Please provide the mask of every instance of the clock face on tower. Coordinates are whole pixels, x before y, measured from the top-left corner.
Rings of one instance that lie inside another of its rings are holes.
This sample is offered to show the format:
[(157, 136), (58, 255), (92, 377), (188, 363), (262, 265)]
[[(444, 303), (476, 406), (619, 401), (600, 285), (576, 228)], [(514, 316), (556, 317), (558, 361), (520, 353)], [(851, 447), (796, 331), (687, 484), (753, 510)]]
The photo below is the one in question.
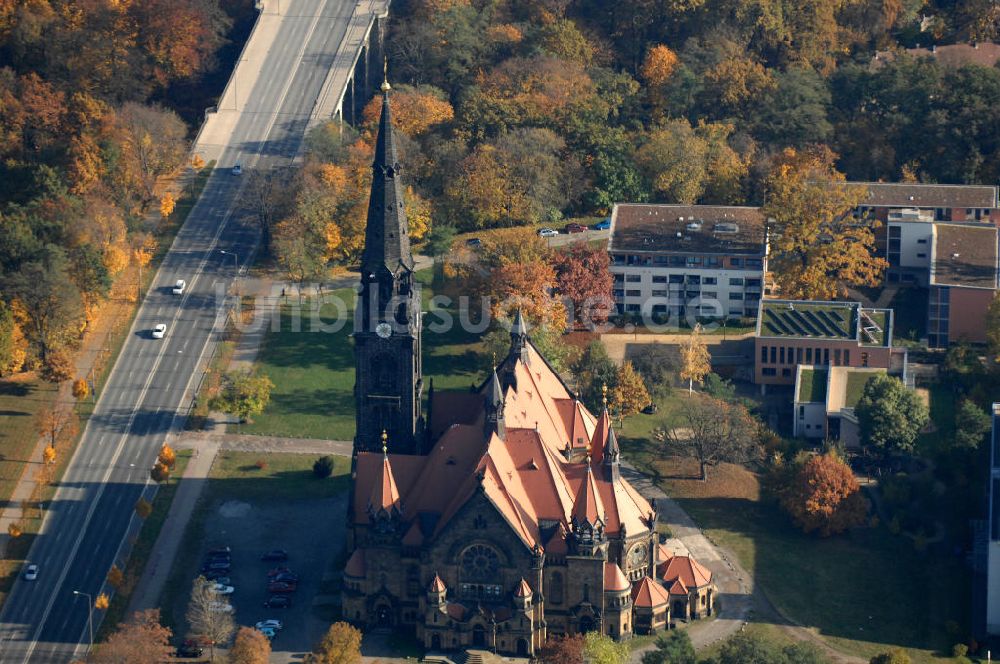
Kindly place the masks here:
[(375, 329), (376, 334), (382, 339), (386, 339), (390, 337), (392, 333), (392, 328), (390, 324), (385, 322), (382, 322), (377, 325)]

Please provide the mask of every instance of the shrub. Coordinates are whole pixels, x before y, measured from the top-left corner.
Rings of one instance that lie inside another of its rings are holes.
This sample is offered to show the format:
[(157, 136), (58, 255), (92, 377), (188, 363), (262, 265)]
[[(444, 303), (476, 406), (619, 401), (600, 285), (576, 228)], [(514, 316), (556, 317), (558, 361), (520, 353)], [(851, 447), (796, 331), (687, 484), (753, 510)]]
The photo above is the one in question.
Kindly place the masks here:
[(969, 650), (967, 645), (960, 643), (958, 643), (952, 646), (952, 656), (957, 658), (966, 656)]
[(320, 479), (324, 479), (331, 476), (335, 465), (334, 459), (330, 456), (322, 456), (315, 461), (313, 465), (313, 472), (315, 476)]
[(267, 465), (266, 461), (262, 459), (258, 459), (254, 464), (254, 465), (258, 470), (262, 470), (266, 469)]

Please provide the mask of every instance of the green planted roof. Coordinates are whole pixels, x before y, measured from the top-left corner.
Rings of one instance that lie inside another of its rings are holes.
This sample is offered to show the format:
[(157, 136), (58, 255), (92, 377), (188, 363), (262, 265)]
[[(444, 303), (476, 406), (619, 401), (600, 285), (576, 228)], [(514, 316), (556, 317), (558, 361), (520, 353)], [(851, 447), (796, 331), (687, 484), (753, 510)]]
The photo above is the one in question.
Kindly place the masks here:
[(800, 372), (799, 381), (799, 388), (797, 398), (798, 403), (825, 403), (826, 398), (827, 380), (827, 370), (823, 369), (807, 369), (803, 368)]
[(890, 327), (891, 317), (888, 309), (867, 309), (855, 302), (830, 302), (775, 300), (764, 300), (761, 306), (760, 337), (775, 337), (838, 340), (859, 340), (862, 345), (875, 346), (885, 346), (890, 344)]

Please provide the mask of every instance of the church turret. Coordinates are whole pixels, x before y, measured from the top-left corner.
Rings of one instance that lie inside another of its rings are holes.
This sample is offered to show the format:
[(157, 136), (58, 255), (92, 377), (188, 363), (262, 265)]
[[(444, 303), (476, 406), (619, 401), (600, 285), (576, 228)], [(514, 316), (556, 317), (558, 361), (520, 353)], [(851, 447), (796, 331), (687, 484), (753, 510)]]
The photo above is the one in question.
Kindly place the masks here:
[(505, 439), (504, 401), (505, 403), (504, 393), (497, 374), (495, 367), (488, 384), (485, 396), (485, 432), (487, 436), (495, 432), (500, 439)]
[(522, 311), (518, 308), (510, 331), (511, 343), (510, 356), (520, 355), (521, 360), (527, 361), (528, 326), (523, 317)]
[(596, 556), (606, 552), (605, 519), (605, 509), (601, 500), (593, 473), (590, 455), (588, 451), (583, 478), (573, 504), (571, 519), (571, 527), (572, 541), (577, 555)]
[(365, 246), (361, 261), (361, 279), (354, 333), (356, 369), (356, 424), (355, 451), (378, 451), (379, 434), (383, 429), (389, 432), (394, 452), (419, 453), (423, 421), (421, 416), (422, 386), (420, 302), (418, 286), (413, 275), (414, 261), (411, 253), (401, 177), (402, 168), (399, 162), (391, 117), (388, 83), (384, 83), (382, 107), (372, 168), (373, 173), (365, 236)]
[(427, 590), (427, 602), (429, 607), (437, 608), (445, 604), (446, 598), (447, 588), (443, 581), (436, 572), (433, 579)]
[(402, 513), (402, 505), (400, 496), (387, 452), (387, 434), (383, 431), (382, 435), (383, 451), (383, 457), (380, 472), (372, 486), (372, 490), (367, 507), (367, 511), (370, 521), (377, 532), (385, 534), (395, 531)]
[(523, 611), (529, 611), (532, 605), (533, 592), (530, 586), (524, 578), (521, 578), (517, 587), (514, 593), (514, 605), (516, 609)]
[(620, 480), (620, 448), (613, 427), (609, 426), (603, 453), (602, 463), (605, 479), (610, 482), (616, 482)]

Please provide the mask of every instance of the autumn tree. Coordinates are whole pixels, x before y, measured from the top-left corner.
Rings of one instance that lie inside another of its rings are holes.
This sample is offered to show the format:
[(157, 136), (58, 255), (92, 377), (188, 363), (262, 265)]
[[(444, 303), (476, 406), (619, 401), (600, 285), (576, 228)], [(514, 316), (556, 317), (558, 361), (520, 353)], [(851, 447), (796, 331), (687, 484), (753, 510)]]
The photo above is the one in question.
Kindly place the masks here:
[(191, 594), (185, 616), (192, 633), (208, 642), (211, 648), (211, 659), (214, 660), (215, 646), (227, 643), (232, 636), (236, 628), (232, 612), (218, 610), (220, 601), (219, 597), (214, 591), (214, 583), (199, 575), (194, 581)]
[[(429, 85), (417, 86), (400, 85), (394, 86), (389, 96), (389, 102), (394, 129), (410, 137), (414, 137), (423, 134), (435, 126), (451, 122), (455, 115), (454, 110), (448, 100), (448, 95), (443, 90)], [(381, 96), (375, 96), (365, 107), (361, 115), (373, 134), (377, 127), (381, 112), (382, 100)]]
[(739, 193), (740, 181), (747, 173), (747, 163), (728, 145), (728, 139), (733, 130), (733, 125), (702, 123), (693, 128), (684, 118), (668, 121), (662, 128), (650, 133), (646, 141), (636, 152), (636, 162), (652, 189), (662, 200), (672, 203), (692, 204), (700, 200), (709, 189), (721, 193), (724, 199), (734, 198)]
[(170, 643), (172, 631), (160, 624), (159, 609), (149, 609), (144, 611), (136, 612), (132, 617), (109, 636), (106, 642), (96, 645), (88, 660), (97, 664), (120, 664), (124, 662), (131, 664), (157, 664), (170, 659), (174, 650)]
[(57, 450), (51, 445), (49, 445), (44, 448), (43, 453), (43, 463), (47, 465), (51, 465), (55, 463), (57, 456)]
[(114, 564), (107, 574), (107, 583), (118, 590), (124, 582), (124, 574), (122, 570)]
[(0, 299), (0, 378), (19, 372), (22, 368), (27, 356), (27, 343), (11, 307), (10, 307)]
[(770, 264), (782, 296), (794, 299), (829, 300), (846, 293), (846, 286), (876, 285), (887, 263), (875, 254), (875, 232), (880, 226), (879, 222), (856, 223), (852, 212), (867, 196), (864, 187), (847, 187), (843, 175), (834, 168), (834, 155), (828, 148), (818, 147), (799, 151), (787, 148), (776, 160), (766, 182), (766, 195), (762, 213), (771, 220), (769, 240), (773, 257)]
[(692, 396), (693, 401), (685, 404), (675, 425), (665, 426), (657, 430), (656, 437), (665, 442), (672, 451), (695, 459), (699, 465), (699, 479), (706, 481), (708, 468), (723, 463), (741, 464), (754, 460), (759, 456), (758, 441), (759, 426), (742, 404), (731, 404), (703, 394)]
[(327, 253), (325, 232), (300, 219), (290, 218), (275, 226), (272, 244), (277, 262), (290, 279), (297, 284), (300, 298), (304, 285), (309, 281), (322, 279), (326, 271), (326, 259)]
[(626, 360), (617, 372), (617, 378), (613, 393), (612, 401), (617, 415), (621, 418), (637, 414), (651, 402), (649, 395), (642, 377), (636, 372), (631, 362)]
[(244, 193), (247, 201), (256, 219), (261, 232), (260, 241), (261, 251), (266, 255), (270, 255), (273, 228), (277, 221), (288, 215), (292, 209), (296, 187), (291, 169), (254, 169), (249, 172)]
[(593, 247), (583, 243), (577, 243), (567, 250), (553, 252), (552, 261), (556, 274), (556, 285), (559, 294), (568, 299), (572, 304), (572, 316), (574, 321), (582, 323), (590, 329), (607, 321), (614, 304), (613, 295), (613, 277), (610, 272), (610, 259), (607, 251), (599, 247)]
[(820, 455), (813, 455), (793, 472), (791, 483), (783, 493), (780, 502), (796, 524), (807, 533), (816, 532), (824, 538), (864, 523), (868, 508), (868, 502), (861, 493), (859, 484), (849, 466), (833, 452)]
[(90, 394), (89, 386), (86, 380), (82, 378), (78, 378), (73, 382), (72, 389), (72, 394), (75, 399), (80, 400), (85, 399)]
[(108, 609), (110, 604), (110, 600), (108, 595), (104, 593), (99, 593), (94, 601), (94, 609), (98, 610), (103, 611)]
[(555, 273), (551, 266), (543, 262), (507, 264), (492, 270), (487, 284), (493, 318), (500, 320), (511, 320), (519, 309), (535, 328), (544, 328), (560, 332), (564, 330), (567, 324), (565, 307), (560, 299), (552, 294), (555, 284)]
[(693, 392), (693, 386), (695, 382), (701, 383), (704, 378), (711, 370), (710, 355), (705, 341), (702, 337), (702, 332), (700, 324), (696, 324), (692, 331), (680, 345), (680, 353), (681, 363), (679, 375), (682, 380), (687, 380), (689, 384), (689, 394)]
[(121, 207), (131, 214), (143, 211), (148, 203), (155, 199), (157, 179), (180, 168), (186, 162), (186, 128), (182, 120), (172, 111), (157, 107), (128, 102), (118, 112), (112, 139), (121, 151), (121, 156), (110, 175), (113, 189)]
[(241, 422), (249, 421), (251, 417), (260, 414), (268, 404), (274, 384), (266, 375), (250, 372), (229, 372), (224, 376), (223, 385), (219, 395), (214, 399), (212, 407), (218, 410), (236, 415)]
[(173, 469), (176, 462), (176, 454), (173, 448), (165, 442), (161, 447), (161, 448), (158, 454), (157, 461), (165, 465), (169, 468)]
[(152, 512), (152, 505), (148, 501), (141, 497), (136, 503), (134, 508), (136, 513), (140, 519), (145, 519), (149, 517)]
[(161, 197), (159, 210), (161, 215), (164, 219), (168, 218), (173, 212), (176, 206), (176, 200), (171, 192), (165, 192)]
[(640, 75), (647, 85), (648, 97), (654, 112), (654, 118), (659, 118), (664, 115), (666, 103), (668, 101), (667, 84), (678, 67), (679, 60), (675, 52), (665, 45), (657, 44), (649, 48), (640, 68)]
[(158, 483), (162, 483), (168, 480), (170, 476), (170, 468), (161, 462), (157, 461), (150, 470), (150, 475), (153, 480)]
[(1000, 291), (992, 299), (988, 307), (985, 319), (986, 337), (988, 351), (995, 361), (1000, 362)]
[(233, 644), (228, 653), (228, 664), (267, 664), (271, 651), (270, 641), (261, 631), (248, 627), (241, 627), (237, 633)]
[(51, 352), (69, 341), (82, 316), (82, 304), (79, 292), (68, 276), (68, 265), (64, 250), (54, 245), (48, 245), (43, 251), (39, 260), (26, 263), (16, 273), (7, 275), (3, 282), (7, 296), (15, 300), (26, 315), (25, 336), (41, 360), (45, 362)]
[(362, 635), (360, 631), (345, 621), (332, 624), (319, 643), (307, 657), (307, 664), (359, 664), (361, 660), (360, 648)]
[(929, 416), (927, 407), (914, 391), (906, 388), (899, 379), (883, 374), (876, 374), (869, 379), (864, 387), (863, 393), (854, 410), (858, 420), (862, 443), (884, 454), (911, 451), (920, 431), (927, 423)]
[(571, 635), (555, 636), (548, 639), (539, 654), (539, 660), (545, 664), (583, 664), (584, 634), (577, 633)]
[(73, 376), (75, 369), (72, 359), (67, 351), (63, 348), (56, 348), (50, 350), (45, 358), (39, 371), (39, 377), (47, 382), (56, 383), (60, 383), (69, 380)]
[(42, 437), (46, 439), (47, 445), (54, 448), (57, 443), (60, 430), (64, 424), (64, 418), (58, 409), (53, 406), (40, 410), (36, 416), (36, 430)]

